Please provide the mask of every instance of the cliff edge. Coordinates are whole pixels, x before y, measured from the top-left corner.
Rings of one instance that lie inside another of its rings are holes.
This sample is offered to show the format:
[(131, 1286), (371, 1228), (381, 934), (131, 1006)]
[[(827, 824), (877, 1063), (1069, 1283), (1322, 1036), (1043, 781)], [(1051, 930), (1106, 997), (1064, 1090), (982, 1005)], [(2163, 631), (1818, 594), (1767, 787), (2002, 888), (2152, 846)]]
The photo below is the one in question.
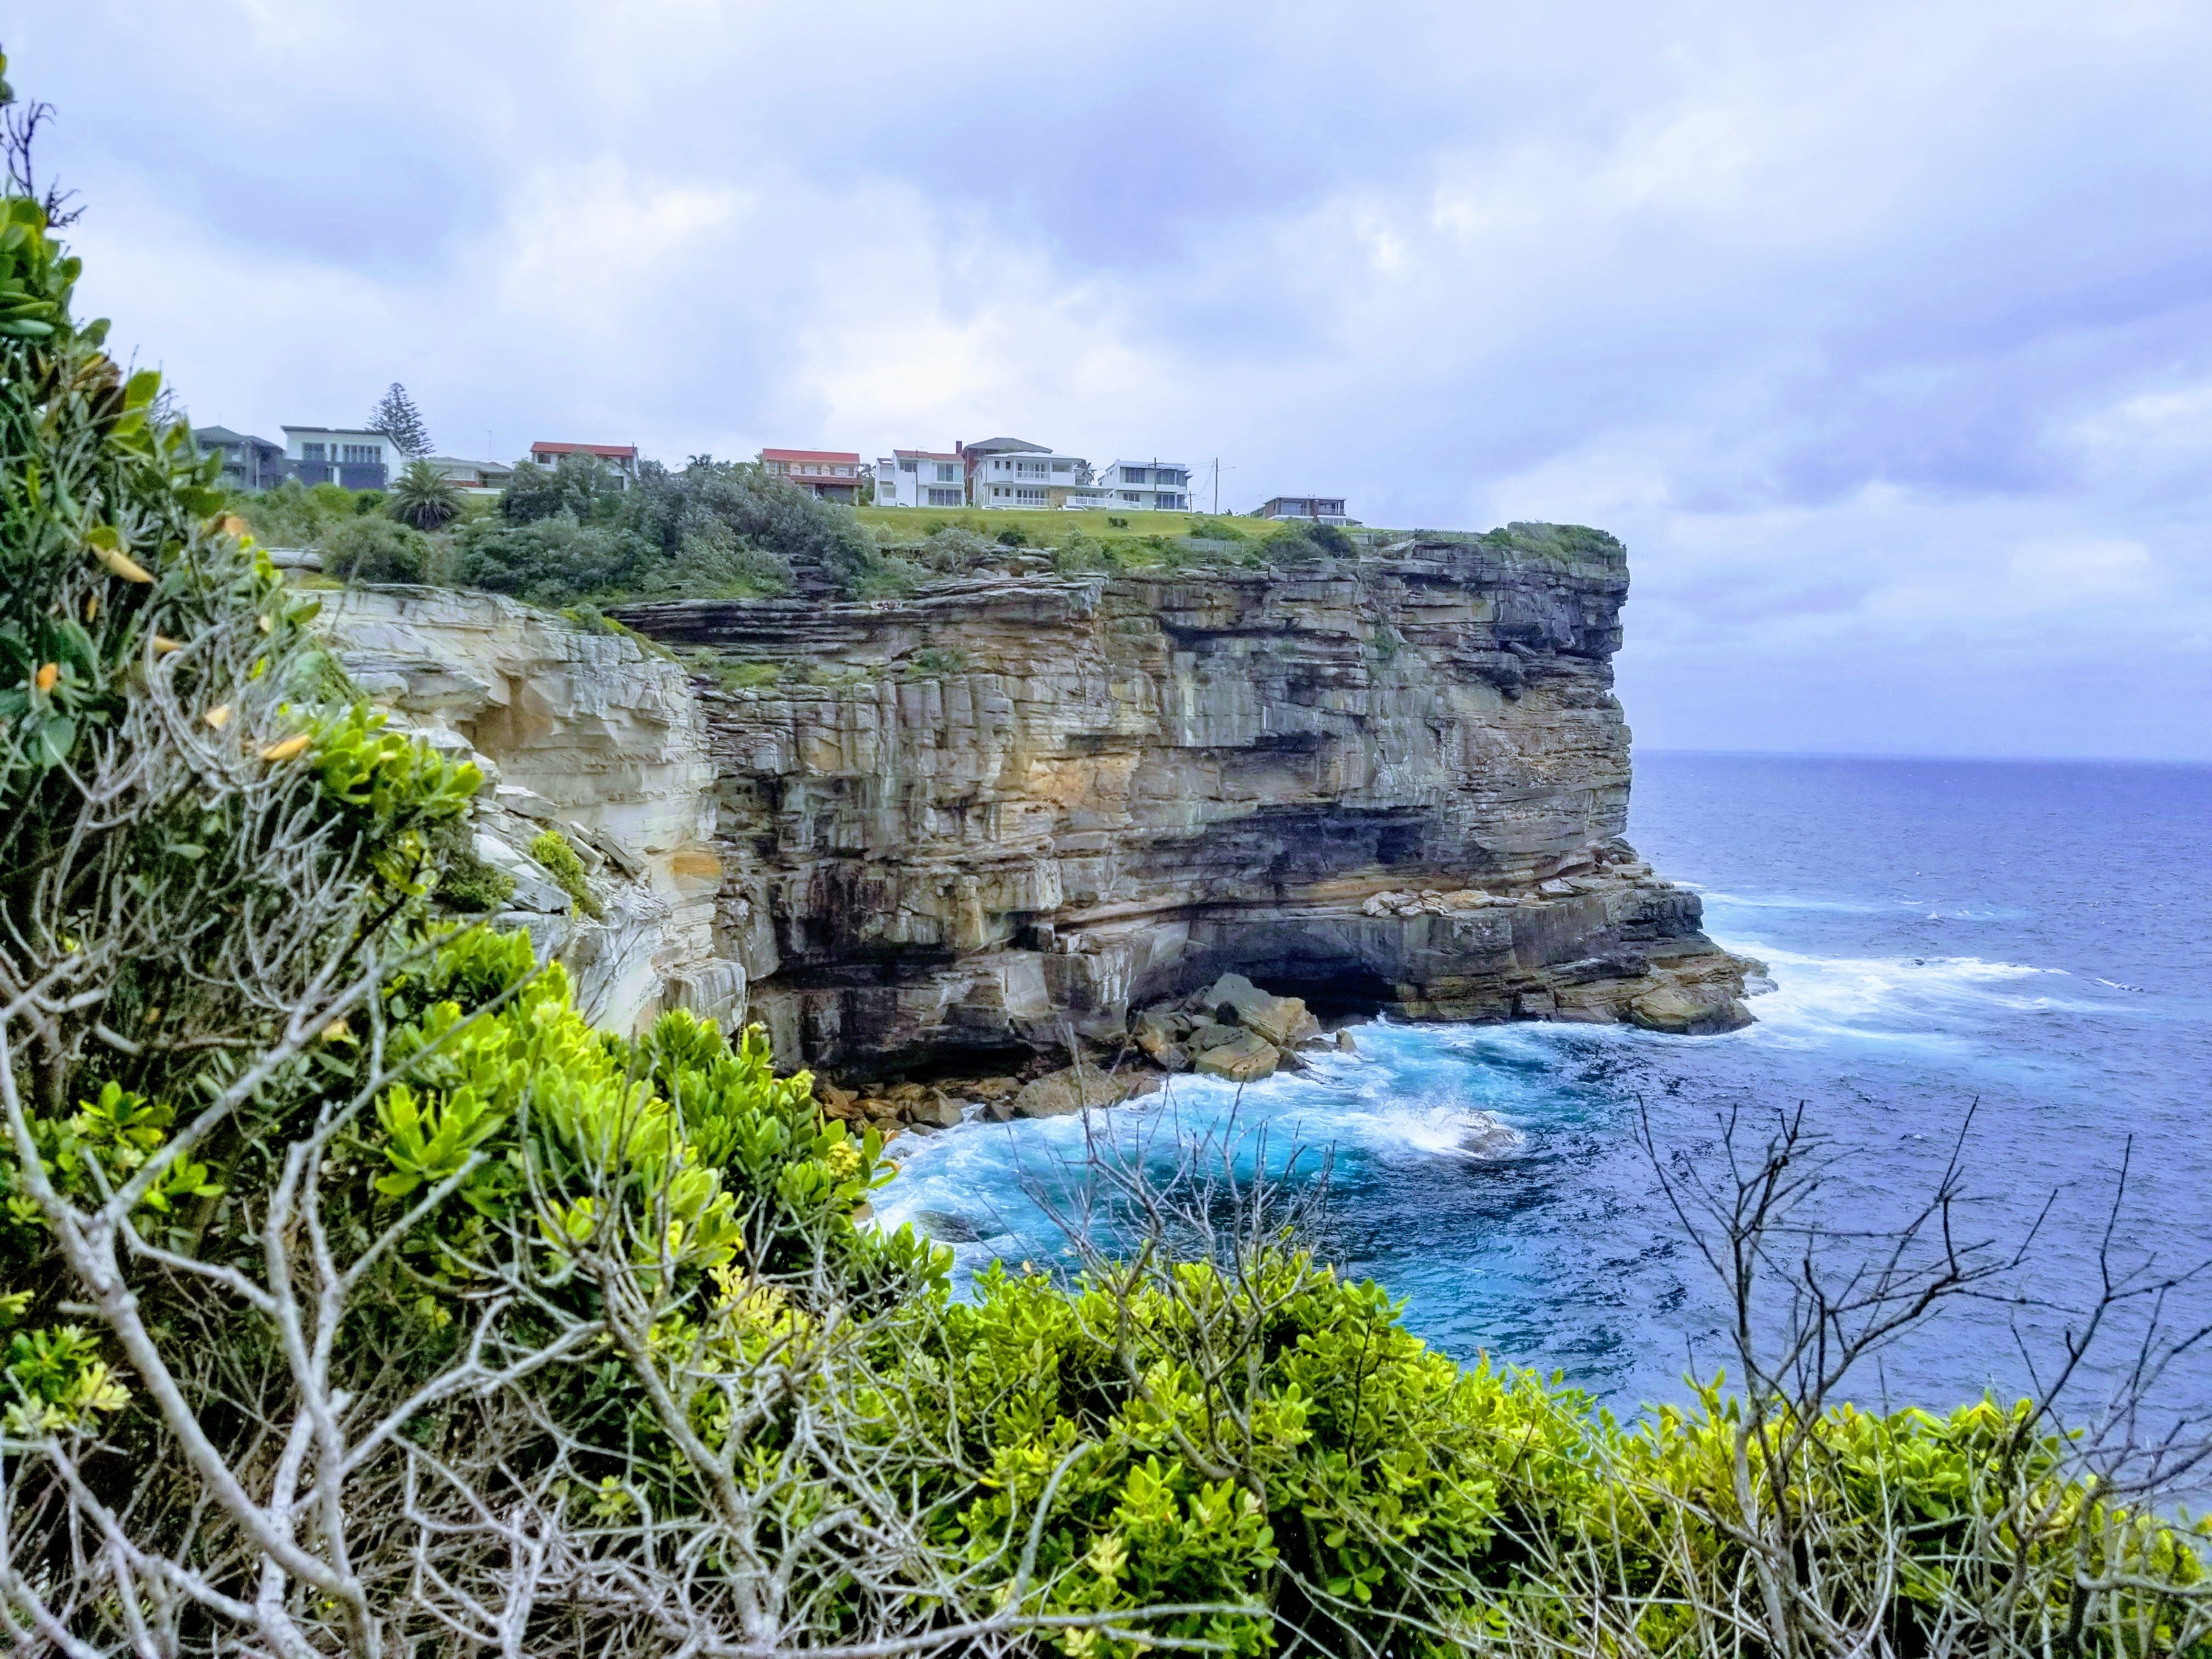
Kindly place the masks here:
[(1008, 570), (932, 584), (903, 599), (690, 601), (633, 605), (614, 614), (690, 658), (713, 773), (714, 955), (739, 963), (781, 1060), (870, 1073), (1120, 1038), (1133, 1009), (1237, 971), (1325, 1012), (1386, 1008), (1415, 1018), (1618, 1020), (1697, 1034), (1742, 1025), (1744, 963), (1702, 934), (1698, 897), (1657, 877), (1622, 839), (1630, 788), (1629, 734), (1610, 684), (1629, 576), (1621, 544), (1595, 530), (1521, 524), (1486, 536), (1419, 535), (1361, 557), (1285, 568), (1062, 576), (1011, 554)]

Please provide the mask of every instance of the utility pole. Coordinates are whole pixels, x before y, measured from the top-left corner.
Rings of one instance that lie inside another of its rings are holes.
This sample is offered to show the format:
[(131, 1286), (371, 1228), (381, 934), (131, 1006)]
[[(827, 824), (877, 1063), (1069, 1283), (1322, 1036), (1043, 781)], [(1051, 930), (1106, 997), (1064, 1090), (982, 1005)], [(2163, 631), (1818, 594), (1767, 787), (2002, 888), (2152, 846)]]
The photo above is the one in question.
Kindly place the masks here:
[(1220, 461), (1218, 454), (1213, 460), (1213, 513), (1216, 517), (1219, 515), (1219, 507)]

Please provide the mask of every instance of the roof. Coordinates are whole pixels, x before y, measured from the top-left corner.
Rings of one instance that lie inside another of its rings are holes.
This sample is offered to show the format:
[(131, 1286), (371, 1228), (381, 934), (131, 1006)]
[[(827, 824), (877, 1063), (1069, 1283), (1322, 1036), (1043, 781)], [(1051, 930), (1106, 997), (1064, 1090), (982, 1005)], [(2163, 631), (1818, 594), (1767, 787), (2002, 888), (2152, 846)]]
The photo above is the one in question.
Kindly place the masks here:
[(946, 453), (900, 449), (895, 448), (892, 452), (894, 458), (933, 460), (951, 462), (958, 460), (960, 457), (957, 452)]
[(192, 429), (196, 442), (204, 445), (252, 444), (274, 450), (281, 450), (283, 446), (253, 434), (241, 433), (220, 426), (205, 426)]
[(763, 447), (759, 453), (759, 458), (763, 460), (830, 462), (858, 465), (861, 458), (857, 453), (771, 448)]
[(347, 436), (374, 437), (390, 441), (389, 434), (379, 429), (368, 428), (336, 428), (320, 426), (282, 424), (279, 429), (289, 434), (292, 433), (322, 434)]
[(1049, 454), (1053, 453), (1048, 447), (1011, 437), (998, 437), (964, 446), (964, 453), (991, 453), (1018, 452)]
[(550, 453), (558, 454), (580, 454), (617, 459), (635, 459), (638, 452), (635, 446), (618, 446), (568, 442), (536, 441), (530, 446), (532, 453)]

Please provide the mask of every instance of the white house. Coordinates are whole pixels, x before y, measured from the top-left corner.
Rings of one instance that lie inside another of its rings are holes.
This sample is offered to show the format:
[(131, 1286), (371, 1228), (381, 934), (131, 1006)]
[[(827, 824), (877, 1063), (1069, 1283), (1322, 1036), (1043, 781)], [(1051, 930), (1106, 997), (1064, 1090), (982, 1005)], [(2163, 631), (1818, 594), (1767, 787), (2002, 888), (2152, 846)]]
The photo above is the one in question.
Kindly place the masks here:
[(1154, 460), (1147, 461), (1115, 461), (1099, 473), (1097, 482), (1112, 498), (1105, 504), (1114, 510), (1190, 510), (1190, 468), (1185, 464)]
[(966, 467), (969, 504), (984, 509), (1052, 509), (1098, 505), (1088, 460), (1055, 453), (1048, 447), (1011, 438), (1000, 438), (958, 447)]
[(945, 453), (894, 449), (890, 456), (878, 458), (874, 469), (875, 506), (957, 507), (966, 504), (963, 459), (957, 452)]
[(305, 485), (332, 482), (351, 489), (386, 488), (404, 467), (407, 459), (384, 432), (284, 424), (285, 452), (292, 472)]

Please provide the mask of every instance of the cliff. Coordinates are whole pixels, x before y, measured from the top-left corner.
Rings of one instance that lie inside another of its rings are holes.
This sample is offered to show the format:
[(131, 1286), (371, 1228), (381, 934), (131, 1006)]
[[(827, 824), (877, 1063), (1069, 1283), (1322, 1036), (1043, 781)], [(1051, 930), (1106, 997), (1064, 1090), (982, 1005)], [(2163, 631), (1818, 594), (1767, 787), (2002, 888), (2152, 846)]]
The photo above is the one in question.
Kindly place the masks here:
[[(675, 602), (622, 609), (624, 623), (692, 656), (713, 779), (712, 864), (720, 868), (708, 954), (741, 963), (781, 1059), (867, 1072), (1119, 1038), (1133, 1006), (1188, 992), (1232, 969), (1328, 1012), (1384, 1007), (1419, 1018), (1620, 1020), (1698, 1032), (1742, 1024), (1742, 964), (1702, 935), (1698, 897), (1655, 876), (1625, 842), (1630, 738), (1610, 684), (1628, 577), (1620, 544), (1599, 532), (1520, 525), (1487, 537), (1420, 536), (1370, 556), (1286, 569), (1078, 577), (1007, 571), (933, 584), (904, 600)], [(502, 712), (469, 727), (509, 768), (518, 708), (539, 695), (524, 673)], [(547, 793), (577, 799), (629, 773), (611, 755)], [(708, 878), (702, 842), (687, 841), (668, 867)]]
[[(467, 751), (488, 776), (474, 824), (477, 854), (516, 878), (516, 892), (501, 924), (529, 928), (542, 951), (570, 968), (580, 1007), (598, 1024), (629, 1030), (672, 1005), (726, 1018), (742, 1012), (745, 987), (741, 967), (716, 952), (713, 926), (721, 867), (714, 838), (714, 775), (701, 708), (681, 667), (617, 630), (590, 629), (491, 594), (389, 585), (326, 594), (320, 621), (339, 659), (369, 697), (439, 745)], [(530, 841), (549, 826), (560, 830), (585, 862), (601, 915), (585, 915), (527, 854)]]

